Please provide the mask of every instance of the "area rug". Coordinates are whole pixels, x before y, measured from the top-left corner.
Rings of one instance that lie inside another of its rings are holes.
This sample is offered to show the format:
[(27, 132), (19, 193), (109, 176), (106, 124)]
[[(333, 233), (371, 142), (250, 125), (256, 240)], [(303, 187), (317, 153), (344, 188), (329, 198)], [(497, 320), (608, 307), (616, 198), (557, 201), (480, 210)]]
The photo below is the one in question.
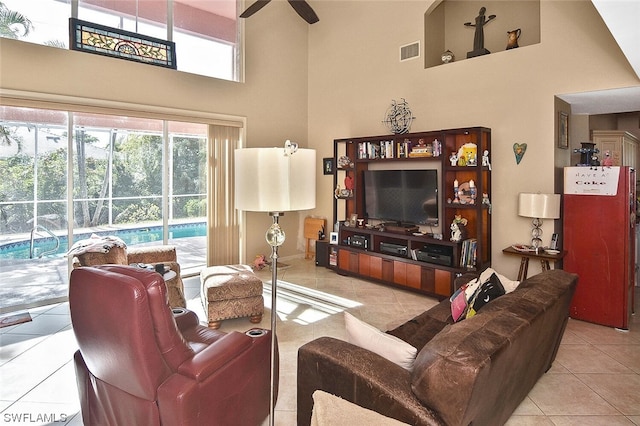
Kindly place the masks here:
[(31, 315), (27, 312), (23, 312), (25, 313), (11, 314), (0, 317), (0, 328), (6, 327), (18, 324), (32, 321)]

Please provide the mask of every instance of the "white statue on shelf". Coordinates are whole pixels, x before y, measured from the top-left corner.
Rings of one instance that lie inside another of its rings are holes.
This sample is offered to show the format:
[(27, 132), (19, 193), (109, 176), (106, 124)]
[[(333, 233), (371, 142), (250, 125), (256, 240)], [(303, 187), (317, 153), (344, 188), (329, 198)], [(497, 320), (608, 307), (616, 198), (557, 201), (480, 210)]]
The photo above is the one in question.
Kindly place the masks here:
[(484, 167), (488, 167), (488, 168), (491, 172), (491, 166), (489, 158), (489, 152), (488, 150), (484, 150), (482, 158), (482, 166)]
[(456, 166), (458, 161), (458, 157), (457, 153), (453, 152), (452, 152), (449, 158), (449, 160), (451, 164), (451, 166)]
[(450, 227), (451, 231), (451, 236), (450, 240), (453, 242), (457, 242), (461, 241), (462, 237), (462, 232), (460, 228), (456, 222), (453, 222)]

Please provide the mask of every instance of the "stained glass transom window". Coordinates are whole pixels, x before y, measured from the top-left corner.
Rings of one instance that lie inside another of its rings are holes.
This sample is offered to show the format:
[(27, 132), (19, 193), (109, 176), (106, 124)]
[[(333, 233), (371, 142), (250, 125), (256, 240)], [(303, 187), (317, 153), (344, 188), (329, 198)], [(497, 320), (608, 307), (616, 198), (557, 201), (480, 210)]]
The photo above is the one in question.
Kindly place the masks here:
[(176, 69), (176, 62), (175, 43), (115, 28), (107, 27), (76, 19), (70, 17), (70, 43), (71, 49), (109, 56)]

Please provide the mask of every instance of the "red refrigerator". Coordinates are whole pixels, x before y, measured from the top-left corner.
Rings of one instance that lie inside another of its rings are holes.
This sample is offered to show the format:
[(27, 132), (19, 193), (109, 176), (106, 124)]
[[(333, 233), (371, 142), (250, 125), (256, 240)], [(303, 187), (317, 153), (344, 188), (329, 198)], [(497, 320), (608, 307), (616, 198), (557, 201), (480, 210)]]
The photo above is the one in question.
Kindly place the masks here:
[(579, 280), (570, 308), (570, 316), (576, 319), (628, 330), (633, 309), (635, 273), (635, 214), (636, 204), (635, 171), (629, 167), (565, 167), (564, 172), (563, 223), (563, 248), (568, 251), (563, 263), (564, 270), (579, 274)]

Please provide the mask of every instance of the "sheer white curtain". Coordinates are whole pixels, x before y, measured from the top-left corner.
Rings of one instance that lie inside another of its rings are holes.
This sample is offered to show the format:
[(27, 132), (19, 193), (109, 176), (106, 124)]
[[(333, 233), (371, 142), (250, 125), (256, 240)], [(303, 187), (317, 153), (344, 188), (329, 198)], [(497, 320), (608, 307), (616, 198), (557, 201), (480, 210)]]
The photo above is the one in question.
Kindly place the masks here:
[(239, 263), (239, 224), (238, 215), (234, 205), (234, 166), (233, 162), (234, 151), (239, 145), (241, 128), (237, 127), (211, 124), (209, 128), (208, 173), (208, 199), (207, 266), (216, 265), (235, 264)]

